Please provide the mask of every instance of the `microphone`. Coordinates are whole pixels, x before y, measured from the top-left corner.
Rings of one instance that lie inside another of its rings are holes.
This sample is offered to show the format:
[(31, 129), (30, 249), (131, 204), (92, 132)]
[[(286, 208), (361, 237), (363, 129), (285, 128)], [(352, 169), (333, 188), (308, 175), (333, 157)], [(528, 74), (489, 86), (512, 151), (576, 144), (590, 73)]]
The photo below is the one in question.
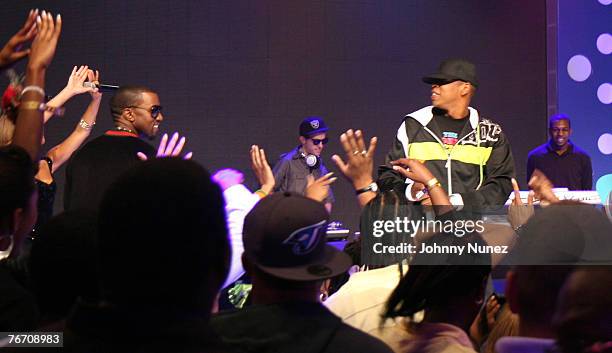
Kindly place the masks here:
[(101, 91), (114, 91), (120, 88), (116, 85), (99, 84), (96, 84), (92, 82), (84, 82), (83, 85), (84, 87), (97, 88)]

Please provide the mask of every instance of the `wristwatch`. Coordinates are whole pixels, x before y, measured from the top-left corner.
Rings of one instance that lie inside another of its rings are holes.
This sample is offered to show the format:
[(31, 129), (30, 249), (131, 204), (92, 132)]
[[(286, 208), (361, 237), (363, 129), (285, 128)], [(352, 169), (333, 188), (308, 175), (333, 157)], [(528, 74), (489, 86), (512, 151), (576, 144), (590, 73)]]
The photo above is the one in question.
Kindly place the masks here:
[(356, 194), (359, 195), (366, 192), (371, 191), (376, 193), (378, 190), (378, 186), (376, 182), (374, 182), (363, 188), (356, 190)]

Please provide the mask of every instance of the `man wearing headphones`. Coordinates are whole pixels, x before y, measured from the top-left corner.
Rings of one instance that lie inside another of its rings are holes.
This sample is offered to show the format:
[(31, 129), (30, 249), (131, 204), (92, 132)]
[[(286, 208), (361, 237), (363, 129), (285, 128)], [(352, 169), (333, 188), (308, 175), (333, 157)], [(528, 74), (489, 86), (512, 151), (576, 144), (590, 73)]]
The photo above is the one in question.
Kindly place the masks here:
[[(329, 130), (324, 121), (319, 117), (314, 116), (305, 118), (301, 123), (299, 129), (299, 137), (300, 145), (289, 152), (281, 155), (280, 160), (274, 165), (273, 172), (276, 183), (273, 191), (289, 191), (304, 194), (308, 183), (307, 177), (311, 175), (315, 180), (329, 173), (321, 158), (321, 153), (328, 141), (326, 133)], [(325, 203), (328, 212), (331, 212), (331, 204), (335, 201), (331, 189)]]

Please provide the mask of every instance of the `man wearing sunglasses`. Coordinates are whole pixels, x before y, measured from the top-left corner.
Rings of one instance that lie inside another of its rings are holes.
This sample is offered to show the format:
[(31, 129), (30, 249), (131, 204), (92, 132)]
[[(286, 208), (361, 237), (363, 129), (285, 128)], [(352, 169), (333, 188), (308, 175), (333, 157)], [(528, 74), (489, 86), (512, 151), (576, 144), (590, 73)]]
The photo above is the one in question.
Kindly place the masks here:
[[(450, 59), (441, 63), (437, 72), (423, 78), (423, 81), (431, 86), (430, 96), (432, 104), (406, 116), (398, 131), (392, 148), (387, 157), (385, 166), (380, 167), (378, 185), (382, 190), (395, 190), (406, 195), (409, 200), (428, 203), (426, 188), (440, 186), (449, 193), (451, 203), (462, 208), (464, 204), (474, 207), (498, 206), (504, 204), (512, 190), (511, 178), (515, 177), (514, 165), (510, 144), (499, 125), (488, 119), (482, 117), (477, 110), (469, 106), (478, 86), (475, 64), (461, 59)], [(392, 169), (390, 162), (402, 158), (422, 160), (435, 177), (425, 185), (417, 183), (405, 178)]]
[[(311, 175), (315, 180), (325, 175), (329, 172), (323, 163), (321, 156), (323, 150), (328, 141), (327, 134), (328, 128), (323, 120), (319, 117), (312, 116), (304, 119), (301, 123), (299, 129), (299, 139), (300, 145), (287, 153), (281, 155), (280, 160), (274, 165), (273, 172), (276, 182), (274, 191), (289, 191), (304, 194), (308, 183), (307, 177)], [(331, 206), (334, 201), (333, 194), (330, 189), (329, 194), (325, 202), (328, 212), (331, 212)]]
[(110, 107), (114, 128), (87, 143), (73, 155), (67, 166), (64, 199), (64, 210), (77, 209), (90, 209), (97, 210), (99, 204), (106, 189), (121, 173), (138, 163), (137, 153), (141, 152), (151, 159), (155, 156), (155, 149), (144, 140), (152, 140), (158, 134), (160, 122), (164, 121), (159, 96), (152, 89), (142, 86), (121, 86), (110, 100)]

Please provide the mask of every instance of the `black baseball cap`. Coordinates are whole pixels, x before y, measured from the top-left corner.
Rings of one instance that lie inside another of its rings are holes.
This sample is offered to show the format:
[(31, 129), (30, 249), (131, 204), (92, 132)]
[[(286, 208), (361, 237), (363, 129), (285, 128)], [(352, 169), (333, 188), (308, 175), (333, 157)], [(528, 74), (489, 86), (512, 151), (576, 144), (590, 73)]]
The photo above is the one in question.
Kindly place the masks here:
[(467, 82), (478, 88), (478, 80), (476, 72), (476, 68), (474, 64), (464, 59), (449, 59), (444, 61), (440, 64), (437, 72), (424, 77), (422, 78), (423, 82), (430, 84), (444, 84), (459, 80)]
[(263, 198), (249, 213), (244, 220), (243, 239), (245, 254), (252, 263), (264, 272), (278, 278), (297, 281), (309, 281), (323, 279), (335, 276), (347, 271), (351, 264), (351, 260), (349, 256), (326, 243), (326, 230), (329, 220), (329, 216), (323, 204), (295, 193), (285, 192), (279, 192)]
[(578, 203), (574, 201), (562, 201), (538, 211), (520, 230), (520, 235), (513, 251), (517, 258), (512, 260), (513, 264), (541, 265), (560, 264), (603, 264), (608, 265), (612, 264), (612, 224), (605, 214), (591, 205)]
[(316, 116), (312, 116), (304, 119), (301, 123), (299, 128), (299, 132), (300, 136), (308, 137), (314, 135), (324, 132), (328, 131), (330, 129), (326, 125), (322, 118)]

